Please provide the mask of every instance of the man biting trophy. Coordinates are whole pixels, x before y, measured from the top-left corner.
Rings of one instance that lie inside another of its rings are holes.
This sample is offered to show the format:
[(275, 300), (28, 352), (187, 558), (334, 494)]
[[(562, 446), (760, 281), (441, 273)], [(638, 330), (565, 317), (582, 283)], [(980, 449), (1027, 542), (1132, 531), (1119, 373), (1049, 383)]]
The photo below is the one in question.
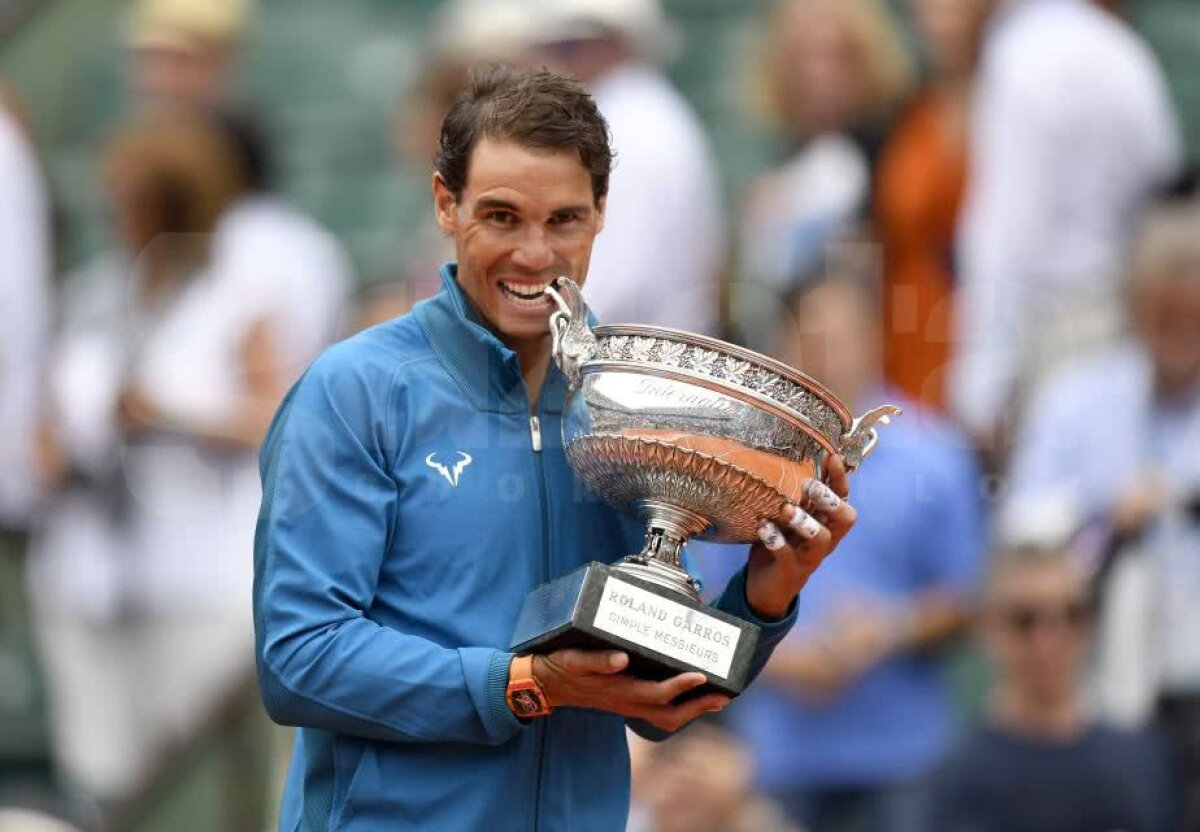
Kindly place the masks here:
[[(602, 228), (612, 155), (605, 123), (589, 95), (575, 80), (543, 70), (492, 67), (476, 70), (444, 120), (432, 186), (436, 219), (455, 244), (456, 262), (442, 267), (442, 291), (406, 315), (353, 337), (324, 353), (286, 397), (262, 450), (263, 502), (256, 541), (254, 606), (260, 686), (268, 712), (280, 723), (299, 727), (283, 803), (281, 829), (369, 830), (566, 829), (607, 832), (625, 827), (630, 788), (625, 726), (657, 739), (728, 703), (756, 675), (792, 624), (797, 593), (854, 522), (846, 475), (874, 436), (865, 418), (857, 424), (810, 379), (760, 356), (667, 330), (642, 333), (590, 326), (581, 296), (593, 243)], [(702, 534), (719, 539), (757, 539), (748, 560), (710, 610), (693, 597), (678, 556), (687, 537)], [(686, 480), (691, 488), (667, 489), (661, 483)]]

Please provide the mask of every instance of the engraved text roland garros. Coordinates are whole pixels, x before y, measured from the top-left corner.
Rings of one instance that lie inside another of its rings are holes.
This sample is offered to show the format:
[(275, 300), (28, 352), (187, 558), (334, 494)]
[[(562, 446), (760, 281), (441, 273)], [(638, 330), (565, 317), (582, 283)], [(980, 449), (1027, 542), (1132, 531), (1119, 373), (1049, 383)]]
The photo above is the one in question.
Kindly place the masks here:
[(728, 678), (741, 633), (739, 629), (722, 620), (610, 576), (606, 580), (594, 621), (597, 628), (722, 678)]

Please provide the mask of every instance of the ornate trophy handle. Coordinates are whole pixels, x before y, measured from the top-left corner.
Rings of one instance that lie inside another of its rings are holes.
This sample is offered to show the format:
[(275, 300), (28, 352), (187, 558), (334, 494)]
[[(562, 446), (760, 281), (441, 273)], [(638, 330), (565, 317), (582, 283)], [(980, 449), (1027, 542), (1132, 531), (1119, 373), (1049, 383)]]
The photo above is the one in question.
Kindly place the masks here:
[(570, 389), (577, 389), (581, 382), (583, 364), (595, 356), (599, 348), (598, 342), (587, 323), (588, 309), (578, 285), (567, 276), (559, 276), (544, 290), (559, 308), (550, 316), (550, 327), (552, 339), (552, 357), (568, 381)]
[(855, 420), (850, 430), (843, 435), (841, 442), (841, 454), (848, 472), (853, 472), (874, 449), (878, 440), (877, 425), (887, 425), (892, 416), (899, 416), (902, 412), (901, 408), (891, 405), (885, 405), (866, 412)]

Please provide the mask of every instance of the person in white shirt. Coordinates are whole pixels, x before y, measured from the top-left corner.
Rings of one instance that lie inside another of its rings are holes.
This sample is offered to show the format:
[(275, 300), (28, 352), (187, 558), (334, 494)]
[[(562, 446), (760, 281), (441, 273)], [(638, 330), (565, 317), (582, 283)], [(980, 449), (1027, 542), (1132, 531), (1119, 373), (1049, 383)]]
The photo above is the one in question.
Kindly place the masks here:
[(308, 215), (270, 191), (271, 165), (269, 146), (258, 123), (233, 104), (238, 55), (251, 21), (252, 0), (139, 0), (132, 7), (126, 26), (126, 48), (129, 64), (128, 83), (135, 110), (144, 113), (190, 113), (219, 119), (233, 140), (247, 189), (222, 218), (216, 232), (215, 269), (240, 285), (240, 289), (274, 308), (290, 370), (302, 369), (318, 346), (340, 332), (352, 289), (352, 272), (348, 257), (337, 239)]
[(688, 103), (664, 76), (657, 64), (669, 58), (675, 47), (675, 35), (656, 0), (544, 0), (539, 10), (542, 31), (534, 36), (543, 44), (535, 54), (548, 64), (577, 76), (588, 86), (610, 128), (616, 161), (612, 174), (604, 229), (593, 250), (586, 293), (589, 306), (604, 323), (637, 322), (712, 334), (717, 333), (721, 274), (725, 265), (726, 239), (717, 168), (705, 129)]
[(170, 743), (187, 738), (205, 714), (252, 672), (251, 582), (253, 530), (260, 498), (256, 450), (287, 387), (324, 343), (315, 330), (289, 331), (298, 314), (278, 309), (275, 289), (260, 289), (257, 279), (275, 280), (272, 274), (231, 277), (220, 226), (244, 186), (234, 144), (219, 124), (192, 114), (142, 119), (118, 137), (106, 153), (106, 185), (123, 248), (99, 260), (70, 283), (62, 332), (50, 373), (52, 425), (61, 462), (60, 488), (36, 543), (32, 585), (52, 696), (57, 758), (65, 771), (91, 795), (109, 801), (130, 795)]
[(28, 532), (36, 519), (43, 494), (36, 452), (43, 391), (42, 379), (51, 313), (49, 300), (51, 260), (50, 210), (46, 191), (33, 149), (15, 117), (5, 108), (3, 93), (0, 89), (0, 314), (4, 317), (0, 329), (0, 668), (0, 689), (8, 694), (0, 697), (0, 794), (18, 778), (7, 773), (32, 772), (47, 759), (46, 724), (40, 713), (41, 685), (29, 633), (27, 605), (23, 592)]
[(970, 180), (959, 233), (958, 356), (951, 369), (948, 394), (952, 410), (984, 447), (996, 450), (1016, 403), (1032, 382), (1063, 359), (1111, 339), (1121, 322), (1117, 299), (1121, 256), (1139, 210), (1154, 190), (1174, 176), (1181, 154), (1178, 130), (1162, 74), (1147, 46), (1123, 23), (1085, 0), (993, 0), (994, 8), (985, 38), (972, 124)]
[(260, 309), (270, 319), (287, 377), (296, 378), (323, 347), (344, 333), (353, 280), (349, 258), (337, 238), (311, 217), (270, 192), (270, 163), (265, 157), (265, 144), (252, 123), (227, 111), (216, 116), (222, 130), (231, 140), (244, 188), (222, 216), (215, 230), (212, 269), (230, 284), (228, 291), (252, 308)]
[(51, 267), (50, 208), (45, 187), (32, 147), (14, 118), (0, 105), (0, 307), (5, 319), (0, 331), (0, 530), (25, 531), (29, 527), (38, 497), (38, 479), (35, 455), (41, 391), (41, 379), (50, 323), (50, 271)]

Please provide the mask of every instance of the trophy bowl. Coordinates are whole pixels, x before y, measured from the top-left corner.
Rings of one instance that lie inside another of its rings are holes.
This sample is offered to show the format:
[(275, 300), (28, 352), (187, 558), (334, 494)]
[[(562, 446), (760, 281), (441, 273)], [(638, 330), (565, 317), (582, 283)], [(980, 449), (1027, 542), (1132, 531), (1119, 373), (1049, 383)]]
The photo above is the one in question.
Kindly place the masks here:
[[(727, 542), (753, 542), (762, 519), (777, 517), (788, 503), (803, 504), (805, 483), (822, 476), (824, 460), (833, 453), (842, 456), (848, 470), (855, 470), (877, 442), (876, 426), (900, 410), (886, 405), (854, 419), (845, 405), (816, 380), (773, 359), (710, 337), (655, 326), (629, 325), (588, 326), (588, 312), (578, 285), (562, 276), (546, 290), (558, 308), (551, 316), (552, 356), (568, 381), (569, 391), (563, 416), (563, 445), (570, 465), (586, 487), (615, 507), (638, 514), (647, 523), (645, 546), (616, 566), (595, 569), (556, 594), (525, 605), (514, 642), (517, 649), (564, 645), (563, 634), (547, 639), (547, 633), (561, 627), (565, 604), (573, 604), (569, 623), (578, 629), (581, 609), (593, 623), (605, 619), (604, 600), (611, 601), (609, 634), (647, 647), (628, 635), (644, 631), (630, 610), (659, 614), (663, 605), (679, 604), (695, 615), (724, 616), (700, 603), (697, 584), (681, 566), (682, 548), (691, 537)], [(671, 667), (642, 669), (651, 676), (684, 669), (713, 670), (694, 663), (697, 647)], [(653, 594), (652, 599), (620, 587), (588, 593), (589, 582), (608, 584), (614, 577)], [(735, 650), (713, 666), (718, 670), (737, 665)], [(580, 598), (598, 596), (596, 614)], [(680, 641), (660, 629), (661, 643)], [(725, 621), (743, 632), (752, 624)], [(716, 689), (737, 692), (739, 685), (720, 686)], [(729, 640), (744, 645), (755, 638), (733, 638)], [(615, 633), (622, 618), (628, 627)]]

